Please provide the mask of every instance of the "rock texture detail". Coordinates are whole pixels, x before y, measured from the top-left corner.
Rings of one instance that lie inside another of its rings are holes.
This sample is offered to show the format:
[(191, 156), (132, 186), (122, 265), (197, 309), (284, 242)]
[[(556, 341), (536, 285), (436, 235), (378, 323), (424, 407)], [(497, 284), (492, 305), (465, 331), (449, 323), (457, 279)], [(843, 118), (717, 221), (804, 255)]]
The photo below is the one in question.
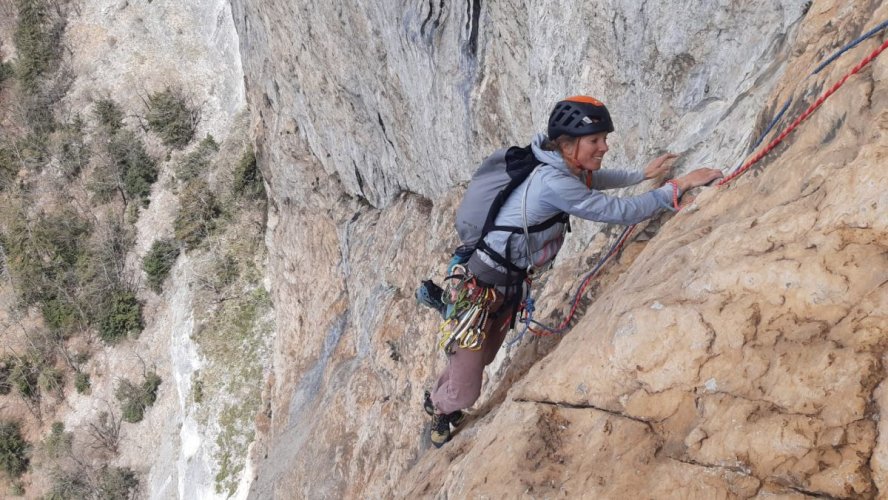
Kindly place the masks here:
[[(438, 273), (455, 238), (450, 225), (460, 188), (484, 153), (506, 144), (525, 143), (558, 97), (579, 92), (599, 96), (611, 108), (617, 127), (607, 168), (638, 168), (662, 149), (683, 153), (682, 171), (703, 164), (732, 169), (786, 98), (795, 96), (784, 125), (877, 44), (869, 40), (815, 77), (803, 78), (826, 55), (888, 16), (879, 2), (816, 2), (807, 11), (797, 2), (694, 3), (680, 7), (629, 2), (496, 2), (362, 3), (311, 6), (273, 0), (259, 4), (232, 0), (257, 145), (272, 204), (267, 237), (277, 330), (273, 374), (267, 385), (252, 495), (318, 498), (420, 496), (749, 498), (764, 495), (874, 497), (885, 488), (883, 359), (888, 329), (888, 241), (886, 149), (888, 55), (854, 78), (762, 164), (727, 188), (705, 190), (691, 207), (663, 224), (654, 238), (633, 244), (593, 292), (582, 319), (559, 344), (558, 339), (530, 340), (502, 355), (466, 428), (440, 451), (429, 451), (420, 396), (444, 361), (434, 348), (434, 315), (417, 309), (411, 294), (419, 279)], [(584, 223), (556, 268), (538, 288), (541, 316), (556, 322), (568, 292), (611, 233)]]

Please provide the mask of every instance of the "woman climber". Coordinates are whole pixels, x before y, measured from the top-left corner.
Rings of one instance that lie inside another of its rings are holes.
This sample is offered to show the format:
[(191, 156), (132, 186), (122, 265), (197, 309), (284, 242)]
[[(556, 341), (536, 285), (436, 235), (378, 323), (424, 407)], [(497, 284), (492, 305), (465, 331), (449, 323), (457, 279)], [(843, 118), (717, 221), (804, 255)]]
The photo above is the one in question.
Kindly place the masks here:
[[(676, 155), (665, 154), (654, 159), (641, 171), (600, 170), (604, 156), (608, 152), (607, 137), (614, 129), (609, 112), (601, 102), (588, 96), (576, 96), (557, 102), (550, 115), (546, 134), (536, 134), (529, 148), (512, 148), (498, 151), (486, 160), (476, 177), (492, 162), (499, 161), (503, 172), (523, 163), (530, 165), (527, 177), (508, 194), (498, 211), (492, 209), (478, 241), (471, 246), (473, 252), (463, 252), (460, 265), (455, 272), (452, 264), (450, 274), (461, 274), (464, 283), (483, 291), (479, 312), (471, 318), (479, 325), (474, 337), (447, 344), (448, 364), (430, 393), (426, 393), (424, 408), (434, 417), (430, 440), (438, 448), (451, 438), (451, 425), (458, 426), (464, 419), (463, 410), (471, 406), (480, 396), (484, 366), (492, 362), (512, 324), (521, 300), (523, 282), (529, 273), (538, 272), (554, 259), (561, 247), (568, 224), (566, 214), (598, 222), (629, 225), (651, 218), (661, 210), (673, 210), (673, 198), (692, 188), (704, 185), (723, 176), (718, 169), (701, 168), (672, 180), (666, 185), (640, 195), (622, 198), (605, 195), (602, 190), (629, 186), (668, 174)], [(472, 184), (457, 215), (457, 223), (478, 230), (483, 221), (465, 224), (463, 206), (471, 202)]]

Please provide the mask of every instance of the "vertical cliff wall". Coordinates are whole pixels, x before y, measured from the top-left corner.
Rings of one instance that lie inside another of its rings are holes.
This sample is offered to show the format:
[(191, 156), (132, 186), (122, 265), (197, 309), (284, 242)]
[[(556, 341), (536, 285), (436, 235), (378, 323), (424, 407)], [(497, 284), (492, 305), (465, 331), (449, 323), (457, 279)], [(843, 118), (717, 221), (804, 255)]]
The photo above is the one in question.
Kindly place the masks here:
[[(885, 328), (885, 179), (884, 60), (859, 76), (769, 160), (766, 169), (701, 198), (697, 207), (668, 222), (647, 247), (633, 245), (616, 273), (605, 278), (581, 323), (556, 348), (557, 339), (533, 340), (503, 353), (468, 428), (441, 451), (428, 451), (420, 397), (444, 361), (434, 347), (435, 317), (416, 307), (411, 294), (420, 279), (437, 273), (453, 245), (452, 214), (461, 187), (483, 155), (500, 146), (526, 143), (558, 98), (584, 92), (606, 101), (617, 123), (606, 168), (640, 169), (653, 154), (667, 150), (682, 154), (679, 171), (703, 165), (732, 169), (789, 94), (795, 96), (791, 117), (862, 55), (856, 51), (817, 77), (803, 78), (825, 55), (888, 15), (878, 2), (724, 2), (641, 3), (631, 2), (354, 2), (326, 6), (232, 0), (258, 157), (269, 188), (269, 267), (277, 327), (256, 465), (253, 496), (328, 497), (501, 494), (622, 496), (632, 491), (659, 496), (752, 496), (761, 493), (873, 496), (881, 484), (878, 399)], [(594, 224), (579, 224), (557, 269), (539, 291), (543, 317), (558, 317), (557, 305), (609, 234)]]

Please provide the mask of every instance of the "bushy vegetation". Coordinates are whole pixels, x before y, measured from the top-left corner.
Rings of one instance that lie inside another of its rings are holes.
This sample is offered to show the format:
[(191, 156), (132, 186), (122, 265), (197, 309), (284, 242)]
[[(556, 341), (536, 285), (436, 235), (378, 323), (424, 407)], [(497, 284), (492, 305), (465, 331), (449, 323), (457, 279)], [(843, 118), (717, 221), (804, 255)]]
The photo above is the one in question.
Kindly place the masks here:
[(107, 343), (115, 343), (129, 335), (140, 333), (143, 327), (142, 305), (131, 290), (119, 289), (111, 292), (101, 310), (98, 320), (99, 337)]
[(60, 42), (63, 26), (59, 23), (51, 23), (50, 18), (49, 5), (46, 0), (17, 0), (18, 14), (18, 22), (14, 36), (14, 40), (17, 50), (16, 73), (25, 91), (29, 93), (36, 92), (40, 83), (41, 76), (52, 70), (57, 63), (60, 53)]
[(182, 242), (187, 250), (193, 249), (205, 239), (216, 226), (216, 220), (222, 213), (221, 207), (215, 196), (203, 180), (197, 179), (188, 182), (180, 195), (180, 207), (174, 222), (174, 230), (176, 239)]
[(155, 240), (143, 261), (143, 269), (146, 273), (148, 284), (155, 292), (159, 293), (180, 252), (179, 248), (175, 241), (168, 239)]
[(73, 277), (72, 271), (84, 252), (84, 244), (91, 230), (90, 224), (72, 209), (66, 208), (53, 213), (39, 214), (31, 221), (19, 206), (6, 213), (6, 230), (0, 236), (6, 253), (7, 267), (22, 301), (26, 305), (53, 300), (64, 301), (65, 297), (60, 295), (60, 290), (68, 289)]
[(28, 452), (29, 447), (21, 434), (18, 422), (5, 421), (0, 423), (0, 467), (10, 478), (16, 478), (22, 475), (28, 468), (29, 463)]
[(0, 62), (0, 87), (7, 80), (15, 76), (15, 70), (13, 65), (9, 62)]
[(68, 471), (58, 470), (54, 475), (50, 491), (42, 498), (46, 500), (67, 500), (92, 498), (106, 500), (128, 500), (133, 498), (139, 482), (135, 472), (126, 467), (111, 467), (105, 466), (99, 471), (72, 470)]
[(118, 104), (110, 98), (101, 99), (94, 104), (94, 114), (100, 126), (112, 133), (119, 129), (123, 126), (124, 113)]
[(11, 496), (24, 496), (26, 492), (24, 486), (20, 480), (16, 480), (18, 481), (13, 481), (9, 488), (9, 492)]
[(91, 238), (82, 257), (77, 264), (76, 272), (77, 282), (73, 294), (76, 298), (78, 306), (84, 312), (90, 326), (96, 326), (106, 305), (122, 290), (134, 290), (125, 265), (126, 255), (133, 242), (134, 236), (133, 229), (120, 221), (110, 218), (98, 227)]
[(76, 115), (70, 122), (63, 125), (56, 131), (53, 142), (53, 155), (57, 158), (61, 172), (67, 179), (74, 179), (88, 163), (90, 158), (90, 149), (85, 140), (84, 123), (80, 116)]
[(8, 395), (12, 390), (12, 383), (10, 379), (11, 370), (14, 365), (14, 359), (8, 357), (1, 361), (0, 362), (0, 395)]
[(125, 202), (132, 200), (147, 206), (151, 187), (158, 177), (157, 161), (149, 155), (142, 139), (133, 132), (123, 128), (124, 113), (116, 102), (106, 98), (95, 102), (93, 113), (98, 123), (101, 140), (104, 144), (103, 159), (97, 166), (90, 183), (91, 190), (96, 194), (98, 201), (103, 202), (109, 201), (116, 194), (121, 194)]
[(219, 145), (209, 133), (200, 143), (195, 150), (186, 155), (178, 164), (176, 170), (176, 176), (179, 181), (188, 181), (195, 178), (209, 169), (213, 155), (219, 151)]
[(135, 423), (139, 422), (143, 419), (145, 410), (154, 404), (157, 396), (157, 391), (162, 381), (156, 373), (152, 372), (147, 374), (145, 379), (139, 386), (126, 379), (121, 381), (116, 390), (115, 394), (120, 404), (123, 420), (130, 423)]
[(63, 20), (52, 13), (48, 0), (17, 0), (18, 20), (13, 39), (17, 49), (17, 58), (15, 62), (15, 71), (23, 94), (21, 100), (31, 132), (26, 140), (19, 147), (29, 157), (45, 158), (48, 136), (54, 129), (53, 105), (63, 97), (68, 82), (64, 79), (56, 79), (52, 80), (46, 77), (58, 69), (61, 52), (61, 39), (64, 28)]
[(38, 374), (37, 383), (41, 393), (49, 393), (54, 392), (60, 395), (64, 384), (64, 378), (60, 370), (46, 362), (42, 362)]
[(244, 196), (250, 198), (266, 198), (265, 190), (261, 172), (258, 168), (257, 160), (254, 151), (251, 146), (242, 156), (235, 169), (234, 176), (233, 190), (236, 195)]
[(97, 420), (89, 425), (89, 435), (92, 439), (91, 447), (94, 449), (103, 449), (113, 454), (117, 453), (120, 435), (120, 430), (122, 419), (114, 415), (107, 412), (101, 412), (98, 416)]
[(145, 144), (132, 131), (121, 129), (116, 132), (108, 143), (108, 154), (111, 160), (111, 173), (113, 177), (113, 187), (117, 189), (122, 188), (129, 199), (142, 201), (142, 205), (148, 206), (148, 197), (151, 193), (151, 186), (157, 179), (157, 163), (145, 149)]
[(39, 398), (39, 387), (38, 382), (39, 366), (27, 357), (18, 360), (13, 366), (10, 372), (9, 380), (12, 385), (21, 396), (26, 398), (35, 399)]
[(131, 244), (131, 232), (111, 221), (95, 235), (90, 224), (71, 209), (64, 209), (56, 213), (40, 214), (31, 222), (20, 210), (5, 214), (7, 230), (0, 235), (6, 251), (7, 267), (23, 306), (39, 304), (46, 326), (62, 338), (84, 330), (88, 325), (98, 327), (100, 337), (107, 342), (113, 343), (128, 335), (140, 332), (142, 328), (141, 304), (124, 280), (124, 262), (126, 253)]
[(50, 459), (58, 459), (71, 453), (73, 441), (73, 433), (65, 431), (64, 423), (55, 421), (52, 425), (50, 434), (43, 440), (43, 450)]
[(2, 144), (0, 144), (0, 191), (4, 191), (12, 186), (19, 169), (19, 163), (12, 151), (9, 147)]
[(43, 500), (66, 500), (91, 498), (92, 489), (90, 486), (88, 476), (79, 471), (75, 471), (67, 472), (63, 470), (56, 470), (52, 475), (52, 482), (50, 491), (44, 495)]
[(91, 385), (90, 377), (88, 374), (81, 372), (77, 372), (74, 379), (75, 389), (79, 394), (85, 394), (89, 392)]
[(194, 136), (199, 117), (198, 111), (190, 106), (182, 92), (171, 88), (167, 88), (162, 91), (149, 95), (147, 103), (148, 107), (146, 118), (150, 130), (158, 135), (164, 144), (177, 149), (186, 146)]
[(138, 478), (133, 470), (125, 467), (106, 467), (100, 472), (96, 489), (97, 497), (106, 500), (129, 500), (139, 484)]

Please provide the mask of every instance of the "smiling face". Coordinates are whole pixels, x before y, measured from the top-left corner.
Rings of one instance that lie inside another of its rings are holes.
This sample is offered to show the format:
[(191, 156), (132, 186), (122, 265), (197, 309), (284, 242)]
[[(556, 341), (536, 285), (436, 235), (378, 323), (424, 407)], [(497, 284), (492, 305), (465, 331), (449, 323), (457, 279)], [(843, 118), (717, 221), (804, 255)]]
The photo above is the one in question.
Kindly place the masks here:
[(601, 168), (604, 155), (608, 152), (607, 139), (608, 132), (602, 132), (580, 137), (568, 151), (565, 158), (570, 166), (578, 171), (585, 171), (594, 172)]

